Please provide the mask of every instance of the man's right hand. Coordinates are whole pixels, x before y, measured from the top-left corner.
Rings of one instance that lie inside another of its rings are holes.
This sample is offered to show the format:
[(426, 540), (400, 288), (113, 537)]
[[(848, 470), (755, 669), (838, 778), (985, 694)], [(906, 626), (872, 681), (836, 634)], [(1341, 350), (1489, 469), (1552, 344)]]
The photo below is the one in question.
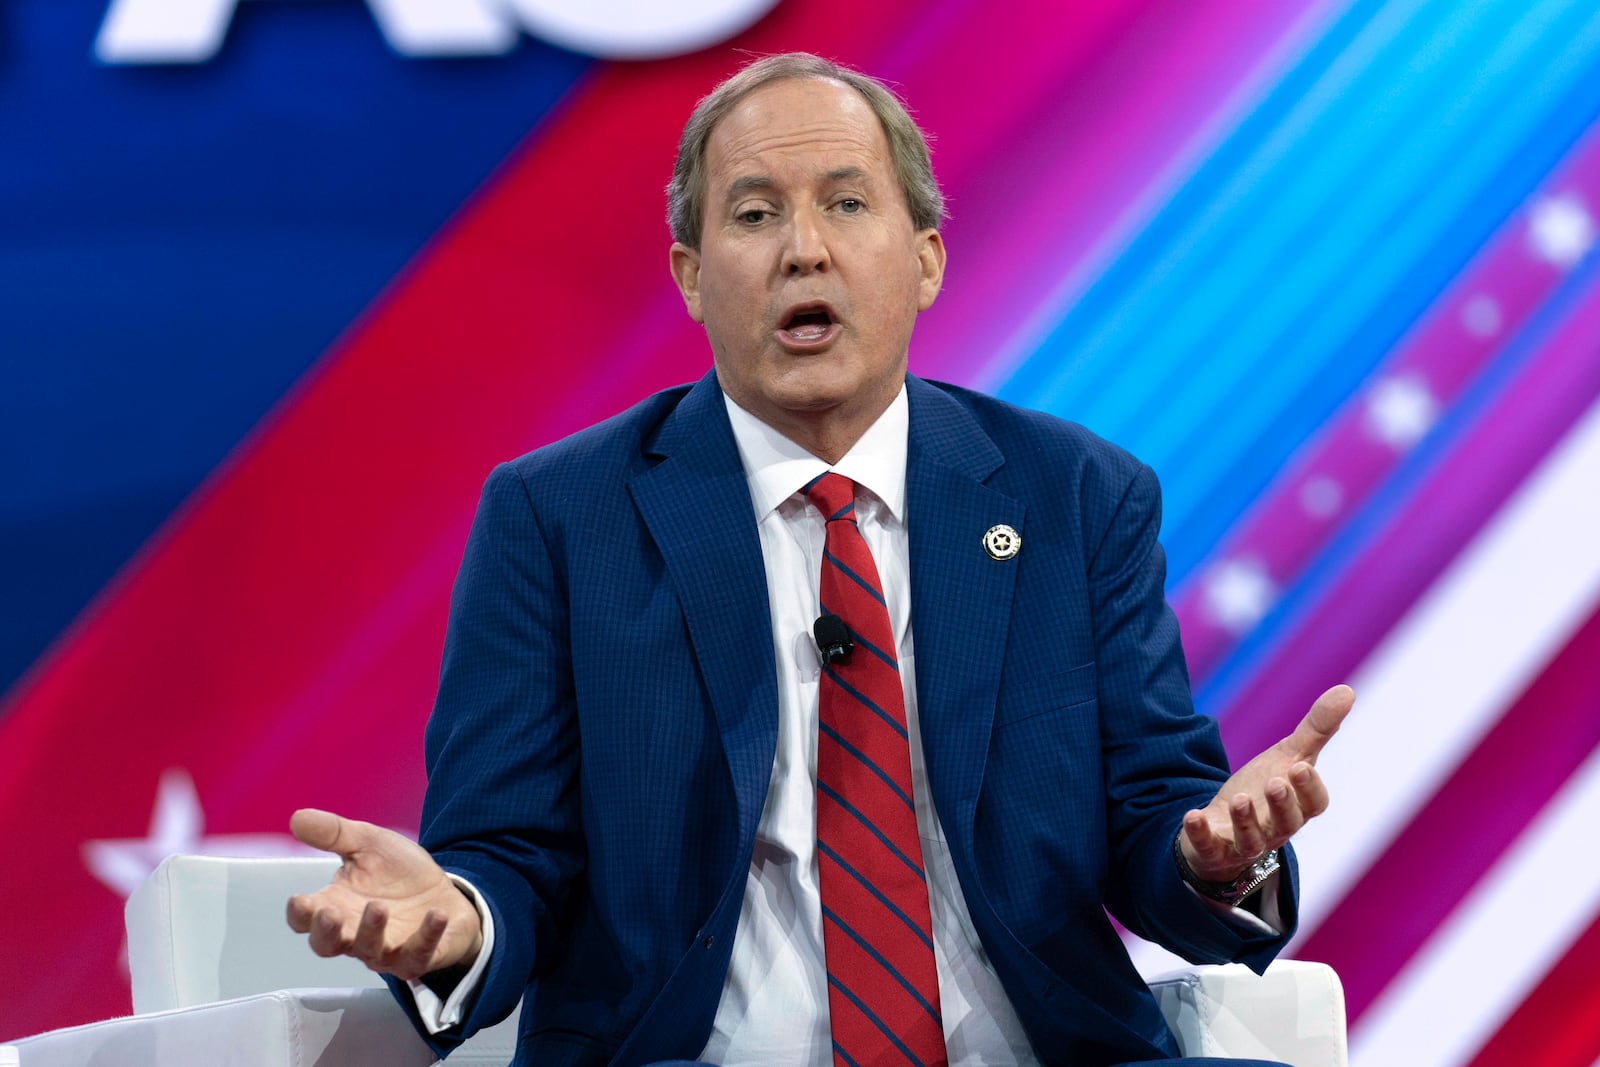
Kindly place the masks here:
[(287, 921), (296, 932), (308, 934), (311, 949), (322, 957), (349, 955), (375, 970), (409, 981), (441, 969), (470, 966), (482, 948), (482, 927), (475, 907), (423, 848), (395, 831), (314, 809), (300, 809), (291, 816), (290, 831), (305, 844), (340, 855), (344, 862), (331, 883), (319, 891), (289, 898)]

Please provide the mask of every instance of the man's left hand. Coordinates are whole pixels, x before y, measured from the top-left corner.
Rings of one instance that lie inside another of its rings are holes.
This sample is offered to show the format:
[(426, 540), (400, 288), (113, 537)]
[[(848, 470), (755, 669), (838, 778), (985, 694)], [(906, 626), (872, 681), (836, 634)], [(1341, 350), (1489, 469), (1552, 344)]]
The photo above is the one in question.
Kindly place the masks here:
[(1178, 843), (1194, 875), (1206, 881), (1224, 883), (1233, 881), (1261, 856), (1284, 843), (1309, 820), (1327, 809), (1329, 794), (1315, 767), (1319, 753), (1339, 728), (1355, 701), (1354, 691), (1340, 684), (1322, 694), (1291, 735), (1251, 760), (1230, 777), (1206, 808), (1187, 812)]

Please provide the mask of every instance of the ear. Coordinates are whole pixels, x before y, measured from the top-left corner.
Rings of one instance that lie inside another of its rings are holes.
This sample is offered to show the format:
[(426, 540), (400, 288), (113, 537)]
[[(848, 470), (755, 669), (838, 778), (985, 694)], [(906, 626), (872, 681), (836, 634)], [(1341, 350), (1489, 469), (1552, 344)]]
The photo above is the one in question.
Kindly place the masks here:
[(941, 288), (946, 259), (946, 250), (938, 230), (929, 229), (920, 232), (916, 238), (917, 243), (916, 252), (920, 268), (918, 311), (924, 311), (932, 306)]
[(700, 252), (680, 242), (673, 242), (670, 251), (670, 270), (684, 300), (689, 316), (697, 323), (704, 323), (701, 306), (699, 284)]

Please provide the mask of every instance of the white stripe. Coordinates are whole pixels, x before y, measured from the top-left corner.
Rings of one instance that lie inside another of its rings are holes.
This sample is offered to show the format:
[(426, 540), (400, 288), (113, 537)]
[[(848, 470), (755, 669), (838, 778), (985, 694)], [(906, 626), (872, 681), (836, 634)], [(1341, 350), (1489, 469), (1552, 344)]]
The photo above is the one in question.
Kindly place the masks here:
[(1600, 911), (1600, 859), (1592, 847), (1595, 826), (1600, 823), (1600, 751), (1596, 750), (1535, 822), (1413, 958), (1369, 1010), (1351, 1036), (1352, 1067), (1453, 1067), (1470, 1059), (1511, 1014)]
[[(1328, 811), (1303, 829), (1294, 842), (1303, 867), (1300, 938), (1315, 930), (1420, 805), (1424, 803), (1600, 602), (1600, 405), (1592, 407), (1395, 628), (1351, 680), (1358, 696), (1356, 708), (1318, 762), (1333, 801)], [(1171, 970), (1182, 962), (1159, 948), (1137, 941), (1130, 946), (1135, 964), (1145, 975)], [(1341, 679), (1316, 679), (1316, 686)]]
[(1318, 763), (1333, 800), (1328, 811), (1305, 828), (1295, 841), (1302, 865), (1301, 937), (1322, 921), (1420, 805), (1424, 803), (1596, 607), (1600, 597), (1600, 405), (1596, 403), (1356, 673), (1357, 705)]

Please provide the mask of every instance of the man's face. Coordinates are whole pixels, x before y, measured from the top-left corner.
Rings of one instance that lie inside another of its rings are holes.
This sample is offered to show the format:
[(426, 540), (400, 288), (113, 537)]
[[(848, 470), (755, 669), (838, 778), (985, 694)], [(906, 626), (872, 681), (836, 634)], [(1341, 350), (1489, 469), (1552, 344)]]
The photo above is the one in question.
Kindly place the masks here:
[(700, 250), (674, 243), (671, 266), (692, 318), (705, 325), (721, 384), (736, 403), (801, 444), (842, 453), (895, 397), (905, 374), (908, 343), (917, 313), (933, 304), (943, 275), (944, 248), (936, 230), (914, 231), (881, 126), (865, 99), (841, 82), (788, 78), (751, 91), (714, 129), (707, 145), (706, 213)]

